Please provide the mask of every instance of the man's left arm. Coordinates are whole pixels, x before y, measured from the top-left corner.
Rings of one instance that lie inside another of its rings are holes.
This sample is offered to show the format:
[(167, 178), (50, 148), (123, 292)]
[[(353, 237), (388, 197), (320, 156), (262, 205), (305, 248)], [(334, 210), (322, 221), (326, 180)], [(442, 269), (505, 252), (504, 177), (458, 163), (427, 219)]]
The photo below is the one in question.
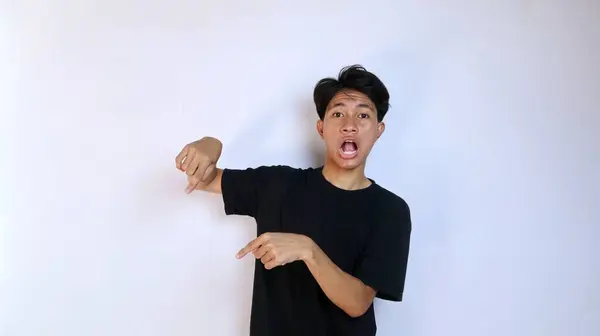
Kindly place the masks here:
[(401, 301), (403, 292), (408, 258), (411, 230), (410, 217), (407, 206), (399, 208), (407, 210), (382, 218), (378, 223), (373, 223), (373, 227), (355, 268), (351, 274), (345, 272), (336, 265), (312, 239), (303, 235), (288, 233), (264, 233), (249, 243), (237, 253), (237, 258), (242, 258), (249, 253), (253, 253), (256, 258), (261, 260), (265, 268), (269, 270), (299, 260), (304, 262), (323, 291), (332, 302), (352, 317), (358, 317), (364, 314), (370, 307), (375, 297), (393, 301)]
[(353, 317), (358, 317), (364, 314), (372, 304), (375, 297), (392, 301), (401, 301), (402, 299), (407, 268), (411, 231), (410, 216), (406, 207), (406, 212), (386, 219), (376, 225), (359, 260), (357, 267), (352, 275), (342, 270), (313, 242), (311, 251), (303, 260), (323, 291), (334, 304)]
[(359, 279), (345, 272), (341, 269), (314, 243), (308, 257), (303, 260), (321, 288), (328, 298), (337, 306), (352, 317), (360, 317), (366, 312), (372, 303), (376, 295), (376, 291), (372, 288), (366, 285)]

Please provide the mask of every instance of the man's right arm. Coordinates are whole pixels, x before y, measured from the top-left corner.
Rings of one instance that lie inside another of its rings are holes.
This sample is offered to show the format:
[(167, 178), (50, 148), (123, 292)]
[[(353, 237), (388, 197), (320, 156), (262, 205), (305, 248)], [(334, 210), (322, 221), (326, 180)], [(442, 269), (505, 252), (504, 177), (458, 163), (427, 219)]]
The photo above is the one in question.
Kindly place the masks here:
[(223, 200), (226, 214), (246, 215), (254, 217), (263, 203), (278, 198), (285, 188), (286, 182), (290, 175), (295, 169), (285, 166), (262, 166), (254, 168), (238, 169), (221, 169), (216, 166), (222, 150), (222, 143), (214, 138), (206, 137), (186, 145), (176, 158), (176, 165), (179, 170), (185, 172), (188, 180), (187, 193), (199, 190), (223, 195)]
[(273, 168), (262, 166), (257, 168), (235, 169), (215, 169), (212, 179), (207, 181), (198, 183), (190, 177), (188, 177), (188, 185), (195, 185), (195, 190), (199, 190), (212, 193), (222, 194), (225, 213), (228, 215), (245, 215), (255, 217), (260, 206), (261, 202), (270, 191), (268, 179)]
[(226, 214), (231, 214), (255, 216), (262, 198), (268, 193), (268, 187), (272, 169), (265, 167), (241, 169), (223, 169), (215, 167), (221, 154), (222, 146), (220, 140), (210, 137), (205, 137), (185, 146), (176, 158), (176, 167), (187, 175), (188, 183), (185, 191), (189, 193), (198, 190), (222, 195)]

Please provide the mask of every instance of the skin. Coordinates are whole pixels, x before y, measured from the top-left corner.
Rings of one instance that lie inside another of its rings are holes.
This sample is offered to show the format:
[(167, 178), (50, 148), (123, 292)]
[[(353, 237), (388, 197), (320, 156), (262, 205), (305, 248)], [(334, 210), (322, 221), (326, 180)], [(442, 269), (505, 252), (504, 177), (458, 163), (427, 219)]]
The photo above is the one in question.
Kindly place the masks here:
[[(377, 114), (373, 102), (364, 94), (354, 91), (345, 91), (337, 94), (330, 102), (323, 118), (317, 122), (316, 127), (318, 133), (324, 141), (326, 150), (326, 158), (323, 170), (324, 177), (331, 183), (339, 188), (347, 190), (355, 190), (368, 187), (371, 183), (365, 175), (366, 160), (372, 148), (384, 131), (385, 125), (377, 120)], [(256, 259), (260, 259), (266, 269), (281, 267), (292, 262), (304, 262), (324, 292), (332, 302), (352, 317), (358, 317), (364, 314), (372, 304), (376, 291), (351, 275), (343, 271), (336, 265), (331, 260), (310, 237), (289, 233), (270, 232), (261, 235), (250, 242), (237, 253), (236, 257), (240, 259), (251, 253)], [(215, 193), (221, 193), (221, 182), (222, 170), (216, 167), (223, 145), (217, 138), (205, 137), (184, 147), (176, 158), (176, 168), (187, 174), (188, 184), (185, 192), (190, 193), (195, 190), (200, 190)], [(358, 153), (352, 157), (346, 157), (339, 151), (345, 140), (352, 140), (358, 145)]]
[[(377, 114), (373, 102), (364, 94), (354, 91), (345, 91), (337, 94), (330, 102), (322, 120), (317, 121), (317, 131), (325, 143), (326, 153), (326, 158), (323, 170), (324, 176), (333, 184), (340, 188), (348, 190), (354, 190), (368, 187), (370, 182), (365, 175), (365, 167), (367, 158), (373, 146), (385, 130), (385, 123), (377, 121)], [(345, 139), (352, 139), (358, 144), (358, 155), (352, 159), (345, 159), (340, 155), (339, 150)]]

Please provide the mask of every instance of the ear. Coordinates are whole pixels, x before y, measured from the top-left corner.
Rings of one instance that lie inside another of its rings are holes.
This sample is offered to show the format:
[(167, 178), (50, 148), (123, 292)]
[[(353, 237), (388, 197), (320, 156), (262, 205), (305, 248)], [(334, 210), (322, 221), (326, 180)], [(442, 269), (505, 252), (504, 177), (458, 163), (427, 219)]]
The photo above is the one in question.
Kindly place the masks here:
[(385, 125), (384, 122), (380, 122), (377, 127), (377, 138), (379, 138), (383, 133), (385, 129)]
[(319, 119), (317, 122), (316, 126), (318, 134), (319, 134), (322, 139), (323, 137), (323, 121)]

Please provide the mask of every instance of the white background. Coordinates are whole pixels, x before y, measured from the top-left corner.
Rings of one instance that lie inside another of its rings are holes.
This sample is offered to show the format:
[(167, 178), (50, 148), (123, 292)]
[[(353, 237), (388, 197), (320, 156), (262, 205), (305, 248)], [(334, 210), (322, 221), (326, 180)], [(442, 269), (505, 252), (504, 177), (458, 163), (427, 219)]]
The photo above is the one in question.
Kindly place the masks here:
[(311, 89), (319, 78), (336, 75), (342, 66), (359, 62), (379, 75), (389, 88), (392, 98), (386, 131), (369, 159), (368, 176), (405, 198), (412, 208), (414, 232), (404, 303), (376, 302), (379, 335), (545, 335), (600, 335), (599, 191), (600, 187), (600, 3), (596, 1), (191, 1), (66, 1), (4, 0), (0, 8), (0, 96), (2, 155), (0, 230), (0, 334), (4, 336), (247, 335), (254, 261), (234, 259), (235, 252), (252, 238), (256, 226), (250, 218), (225, 217), (219, 195), (184, 194), (185, 178), (174, 166), (174, 158), (183, 145), (205, 135), (218, 136), (225, 144), (222, 167), (242, 168), (264, 164), (286, 164), (305, 167), (320, 164)]

